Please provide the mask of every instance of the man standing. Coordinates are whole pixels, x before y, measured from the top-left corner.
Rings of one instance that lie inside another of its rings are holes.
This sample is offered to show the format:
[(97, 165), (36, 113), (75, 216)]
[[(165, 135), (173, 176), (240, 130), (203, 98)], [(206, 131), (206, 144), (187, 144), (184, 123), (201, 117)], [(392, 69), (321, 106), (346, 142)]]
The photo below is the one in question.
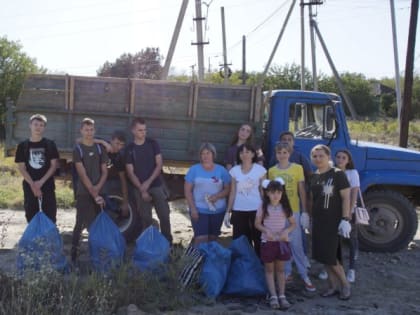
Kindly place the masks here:
[(155, 140), (146, 137), (146, 123), (144, 119), (140, 118), (134, 118), (131, 124), (131, 130), (135, 140), (127, 146), (126, 161), (126, 168), (128, 176), (135, 188), (134, 192), (137, 210), (140, 216), (143, 230), (152, 224), (152, 206), (154, 206), (160, 222), (161, 232), (171, 244), (172, 239), (169, 212), (170, 212), (167, 196), (160, 177), (162, 170), (163, 161), (159, 145)]
[(38, 198), (42, 198), (42, 210), (55, 224), (56, 220), (56, 212), (57, 212), (55, 191), (54, 174), (57, 168), (59, 155), (55, 144), (53, 141), (43, 137), (47, 121), (45, 115), (35, 114), (30, 117), (29, 122), (29, 126), (31, 133), (30, 138), (20, 143), (17, 148), (15, 161), (18, 165), (18, 169), (23, 177), (23, 185), (25, 214), (28, 224), (38, 211), (40, 211), (39, 207)]
[(81, 142), (77, 144), (73, 151), (73, 160), (78, 176), (79, 182), (77, 186), (76, 197), (76, 221), (73, 232), (71, 256), (72, 261), (75, 262), (78, 255), (78, 248), (82, 230), (89, 227), (96, 217), (100, 210), (100, 204), (103, 204), (103, 199), (99, 194), (106, 180), (108, 172), (107, 165), (108, 158), (104, 148), (100, 145), (94, 143), (94, 137), (95, 131), (94, 120), (88, 118), (84, 118), (81, 124), (80, 132), (82, 137)]

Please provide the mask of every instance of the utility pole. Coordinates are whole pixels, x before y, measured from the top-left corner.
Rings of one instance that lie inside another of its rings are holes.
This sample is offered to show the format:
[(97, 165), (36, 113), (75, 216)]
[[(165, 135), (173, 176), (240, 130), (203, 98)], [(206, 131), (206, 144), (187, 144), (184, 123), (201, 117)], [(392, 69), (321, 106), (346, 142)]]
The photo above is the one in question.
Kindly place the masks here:
[(305, 33), (304, 29), (305, 25), (304, 12), (304, 0), (301, 0), (300, 5), (300, 17), (301, 25), (300, 23), (301, 31), (301, 90), (305, 90), (305, 80), (304, 76), (305, 62)]
[(401, 107), (402, 106), (401, 101), (400, 75), (399, 64), (398, 56), (398, 52), (397, 37), (396, 30), (395, 11), (394, 0), (390, 0), (391, 17), (392, 27), (393, 42), (394, 54), (395, 79), (396, 91), (397, 114), (398, 116), (398, 124), (400, 123)]
[(418, 14), (419, 6), (419, 0), (411, 0), (411, 9), (410, 18), (408, 39), (406, 60), (405, 73), (405, 78), (403, 100), (401, 115), (400, 128), (400, 134), (399, 145), (402, 147), (407, 147), (408, 141), (409, 116), (411, 109), (412, 94), (414, 61), (415, 45), (417, 25)]
[(227, 84), (228, 82), (228, 76), (229, 78), (228, 71), (227, 57), (226, 42), (225, 22), (224, 9), (224, 7), (221, 7), (221, 14), (222, 30), (223, 50), (223, 69), (224, 77), (223, 75), (224, 80), (224, 84)]
[(311, 23), (311, 21), (314, 17), (312, 10), (312, 5), (315, 5), (322, 4), (322, 1), (319, 1), (319, 2), (311, 0), (312, 1), (308, 4), (309, 6), (309, 11), (308, 9), (309, 14), (310, 32), (311, 47), (312, 65), (313, 88), (314, 92), (319, 90), (318, 85), (317, 68), (316, 61), (316, 57), (315, 36), (315, 29), (314, 31), (313, 23)]
[(344, 88), (342, 81), (329, 53), (325, 43), (316, 23), (316, 22), (312, 17), (311, 21), (310, 21), (313, 27), (316, 32), (317, 37), (319, 38), (320, 42), (333, 73), (337, 84), (343, 97), (346, 104), (350, 112), (352, 119), (356, 119), (357, 117), (356, 111), (354, 109), (353, 105)]
[(246, 37), (244, 34), (242, 37), (242, 84), (245, 85), (246, 83), (246, 47)]
[(283, 23), (281, 30), (279, 34), (268, 61), (262, 74), (257, 84), (258, 86), (262, 86), (265, 77), (268, 71), (275, 54), (284, 32), (287, 25), (296, 2), (296, 0), (293, 0), (293, 1), (290, 6), (289, 10)]
[(161, 77), (162, 80), (166, 80), (168, 75), (172, 59), (175, 49), (180, 31), (188, 4), (189, 0), (183, 0), (179, 14), (171, 41), (168, 53), (163, 69)]
[(203, 32), (202, 21), (206, 18), (202, 17), (201, 6), (201, 0), (195, 0), (196, 17), (193, 19), (196, 23), (197, 35), (197, 41), (196, 43), (192, 43), (192, 45), (197, 45), (198, 68), (198, 80), (200, 81), (204, 80), (204, 54), (203, 47), (205, 44), (209, 44), (209, 42), (203, 42)]

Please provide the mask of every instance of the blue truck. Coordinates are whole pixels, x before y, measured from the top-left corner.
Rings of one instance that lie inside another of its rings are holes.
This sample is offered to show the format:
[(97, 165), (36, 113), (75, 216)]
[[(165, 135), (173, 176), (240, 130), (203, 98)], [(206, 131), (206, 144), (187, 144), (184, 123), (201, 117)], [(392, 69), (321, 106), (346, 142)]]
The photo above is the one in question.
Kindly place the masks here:
[[(79, 125), (82, 118), (88, 116), (96, 120), (98, 137), (109, 138), (114, 129), (124, 129), (129, 133), (129, 123), (134, 116), (142, 116), (147, 120), (148, 135), (158, 140), (161, 146), (168, 188), (179, 188), (186, 168), (198, 160), (198, 149), (201, 142), (208, 141), (214, 143), (218, 152), (218, 162), (222, 162), (224, 153), (241, 123), (248, 122), (254, 126), (257, 137), (262, 144), (266, 156), (270, 157), (281, 132), (288, 130), (294, 133), (296, 148), (308, 156), (313, 145), (322, 143), (328, 145), (334, 155), (336, 150), (346, 148), (351, 151), (360, 175), (361, 187), (370, 217), (370, 226), (361, 226), (359, 233), (361, 248), (370, 251), (392, 252), (405, 248), (415, 235), (418, 223), (416, 209), (420, 204), (420, 152), (401, 148), (351, 139), (347, 125), (346, 118), (340, 97), (336, 94), (294, 90), (280, 90), (264, 93), (259, 86), (243, 86), (217, 85), (194, 82), (182, 83), (178, 82), (112, 78), (84, 77), (64, 75), (31, 75), (26, 80), (17, 103), (8, 106), (6, 124), (6, 155), (13, 155), (17, 144), (28, 136), (28, 117), (35, 112), (45, 114), (49, 120), (46, 135), (57, 143), (61, 159), (60, 173), (66, 176), (66, 167), (71, 161), (71, 152), (79, 132)], [(130, 211), (130, 218), (120, 226), (121, 231), (129, 238), (135, 235), (137, 217), (135, 211)]]

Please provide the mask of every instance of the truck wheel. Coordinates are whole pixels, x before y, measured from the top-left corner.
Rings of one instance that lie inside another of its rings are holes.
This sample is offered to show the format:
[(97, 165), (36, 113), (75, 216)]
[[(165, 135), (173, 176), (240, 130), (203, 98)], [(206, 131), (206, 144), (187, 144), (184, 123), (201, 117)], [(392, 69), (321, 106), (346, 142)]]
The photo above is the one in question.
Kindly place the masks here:
[(108, 195), (107, 197), (111, 204), (109, 207), (105, 207), (105, 210), (110, 216), (118, 227), (128, 243), (129, 242), (135, 241), (141, 231), (140, 232), (139, 222), (140, 222), (138, 213), (130, 204), (128, 205), (129, 213), (128, 217), (121, 217), (121, 209), (122, 197), (117, 195)]
[(360, 249), (365, 251), (382, 252), (394, 252), (406, 248), (409, 243), (413, 238), (417, 230), (418, 222), (415, 208), (408, 199), (401, 194), (393, 191), (386, 190), (384, 191), (376, 191), (368, 192), (364, 200), (370, 215), (370, 226), (359, 225), (359, 235)]

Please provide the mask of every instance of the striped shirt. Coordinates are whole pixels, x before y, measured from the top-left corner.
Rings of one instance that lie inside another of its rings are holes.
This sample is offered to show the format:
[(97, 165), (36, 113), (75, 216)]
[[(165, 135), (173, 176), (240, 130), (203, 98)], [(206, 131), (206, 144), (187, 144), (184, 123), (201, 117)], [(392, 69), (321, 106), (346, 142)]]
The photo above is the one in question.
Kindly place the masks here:
[[(265, 227), (271, 230), (274, 234), (279, 235), (286, 227), (287, 218), (281, 204), (276, 206), (268, 205), (267, 209), (269, 214), (262, 220)], [(261, 206), (257, 211), (257, 216), (263, 217), (263, 210)], [(262, 232), (261, 239), (263, 242), (268, 240), (266, 233)]]

